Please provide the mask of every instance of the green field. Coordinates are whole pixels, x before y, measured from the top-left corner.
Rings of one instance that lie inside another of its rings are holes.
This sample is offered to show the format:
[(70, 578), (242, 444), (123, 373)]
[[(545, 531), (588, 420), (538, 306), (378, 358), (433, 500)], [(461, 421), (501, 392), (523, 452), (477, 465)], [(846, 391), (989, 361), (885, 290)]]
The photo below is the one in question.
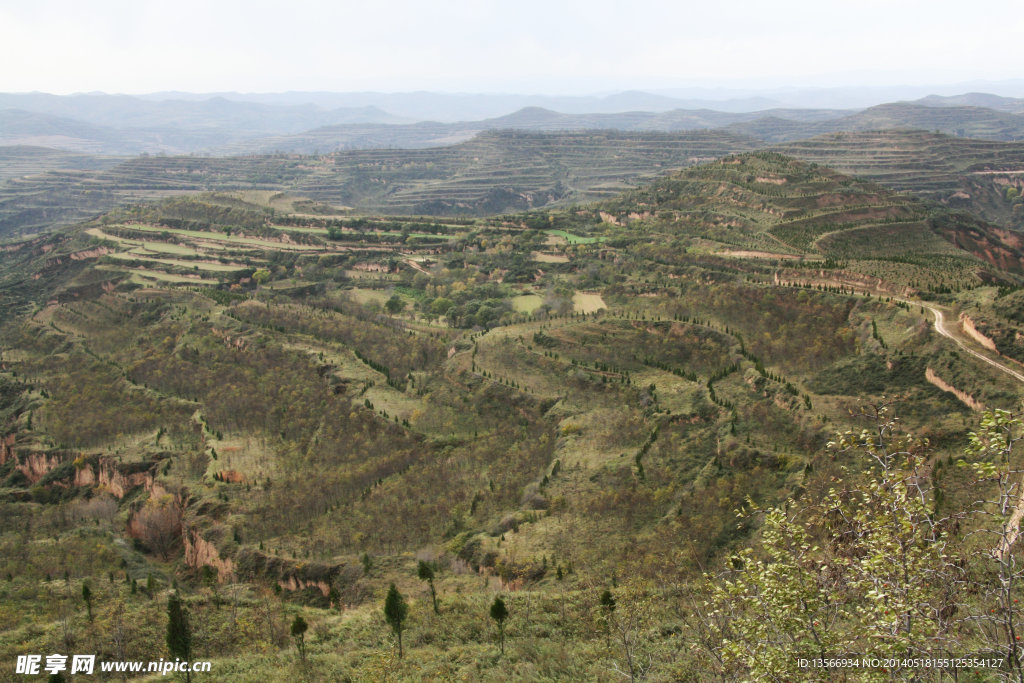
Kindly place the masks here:
[(546, 233), (555, 237), (560, 237), (567, 241), (570, 245), (583, 244), (592, 244), (603, 240), (603, 237), (583, 237), (569, 233), (563, 230), (545, 230)]
[(544, 300), (543, 297), (535, 294), (524, 294), (512, 298), (511, 302), (515, 311), (526, 313), (531, 313), (542, 305)]

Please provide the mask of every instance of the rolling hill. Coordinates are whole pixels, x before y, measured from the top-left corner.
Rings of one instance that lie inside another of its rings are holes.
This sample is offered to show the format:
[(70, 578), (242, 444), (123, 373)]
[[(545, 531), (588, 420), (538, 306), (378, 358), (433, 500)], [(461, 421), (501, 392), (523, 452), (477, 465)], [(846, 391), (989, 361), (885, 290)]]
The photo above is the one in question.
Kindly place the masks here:
[[(156, 652), (165, 643), (166, 595), (173, 585), (187, 602), (197, 650), (212, 652), (219, 676), (282, 680), (299, 674), (326, 680), (367, 677), (603, 679), (636, 655), (650, 678), (743, 677), (743, 665), (713, 659), (725, 637), (704, 631), (689, 605), (713, 604), (718, 572), (739, 572), (756, 561), (741, 549), (757, 545), (760, 521), (736, 511), (758, 506), (814, 504), (840, 485), (856, 485), (862, 454), (827, 447), (835, 432), (862, 428), (857, 412), (898, 394), (901, 423), (931, 442), (918, 475), (939, 481), (943, 495), (927, 499), (942, 514), (977, 499), (979, 486), (968, 469), (950, 466), (964, 451), (979, 408), (1016, 405), (1024, 384), (986, 359), (999, 357), (960, 326), (936, 330), (931, 311), (986, 305), (991, 324), (1013, 330), (1021, 257), (991, 224), (780, 153), (763, 151), (723, 156), (594, 203), (487, 217), (436, 219), (356, 215), (270, 188), (237, 190), (225, 160), (149, 159), (118, 167), (137, 187), (179, 177), (178, 196), (119, 207), (85, 223), (5, 243), (0, 265), (0, 506), (0, 571), (7, 626), (0, 634), (0, 656), (57, 650), (70, 634), (100, 651)], [(405, 659), (395, 657), (380, 606), (391, 583), (409, 599)], [(287, 169), (291, 183), (306, 182), (338, 159), (267, 158), (249, 172)], [(487, 609), (499, 592), (509, 608), (507, 652), (499, 658)], [(309, 622), (309, 663), (294, 658), (288, 624)], [(957, 602), (962, 614), (991, 614), (987, 592)], [(192, 173), (218, 179), (217, 193), (188, 194)], [(608, 613), (621, 623), (625, 647), (612, 639)], [(983, 641), (967, 627), (949, 632), (973, 645)], [(571, 167), (579, 173), (597, 158), (592, 150)], [(528, 136), (540, 159), (548, 136)], [(496, 148), (516, 132), (482, 139)], [(600, 150), (628, 137), (598, 137)]]
[(1009, 188), (1020, 190), (1024, 175), (1024, 144), (960, 138), (925, 131), (885, 131), (858, 133), (841, 133), (788, 143), (774, 147), (782, 153), (835, 168), (845, 173), (871, 179), (893, 189), (911, 192), (917, 196), (941, 202), (952, 207), (966, 209), (987, 220), (1017, 230), (1024, 228), (1024, 218), (1018, 203), (1006, 195)]
[(424, 150), (391, 149), (352, 151), (317, 157), (289, 155), (219, 158), (187, 157), (153, 157), (132, 159), (102, 171), (56, 171), (29, 178), (14, 178), (0, 186), (0, 234), (35, 230), (50, 224), (74, 222), (126, 202), (196, 191), (257, 189), (297, 192), (315, 199), (372, 212), (481, 215), (608, 196), (646, 177), (757, 146), (754, 142), (734, 134), (711, 132), (664, 134), (597, 131), (588, 133), (538, 134), (493, 131), (461, 144)]

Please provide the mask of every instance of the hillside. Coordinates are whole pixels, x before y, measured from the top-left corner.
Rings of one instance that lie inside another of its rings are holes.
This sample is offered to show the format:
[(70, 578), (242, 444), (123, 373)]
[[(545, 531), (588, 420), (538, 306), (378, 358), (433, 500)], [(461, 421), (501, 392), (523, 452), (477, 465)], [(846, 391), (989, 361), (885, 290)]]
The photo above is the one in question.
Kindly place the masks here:
[(987, 93), (972, 92), (957, 96), (941, 96), (933, 95), (916, 100), (917, 104), (936, 107), (961, 106), (980, 107), (1017, 114), (1024, 113), (1024, 99), (999, 96)]
[(234, 101), (219, 96), (198, 100), (176, 99), (150, 100), (125, 95), (83, 94), (62, 97), (40, 93), (14, 94), (0, 93), (0, 145), (41, 145), (68, 151), (97, 153), (107, 155), (151, 153), (192, 153), (258, 137), (296, 133), (323, 126), (349, 124), (407, 124), (408, 119), (391, 115), (373, 106), (327, 109), (311, 105), (279, 105)]
[(741, 113), (679, 109), (661, 112), (634, 111), (594, 114), (567, 114), (538, 107), (529, 107), (504, 116), (484, 120), (453, 123), (419, 123), (407, 125), (347, 125), (322, 128), (293, 135), (250, 140), (218, 148), (214, 152), (223, 154), (286, 152), (311, 154), (346, 149), (381, 147), (421, 148), (447, 144), (467, 139), (483, 131), (509, 129), (540, 132), (588, 130), (659, 131), (663, 132), (720, 129), (771, 143), (786, 142), (829, 133), (889, 130), (928, 130), (954, 136), (989, 140), (1012, 141), (1024, 139), (1024, 115), (1011, 111), (949, 103), (939, 107), (932, 104), (899, 102), (879, 105), (855, 112), (830, 109), (771, 109)]
[(769, 143), (781, 143), (830, 133), (895, 130), (926, 130), (953, 136), (986, 140), (1015, 141), (1024, 139), (1024, 115), (975, 106), (949, 104), (945, 106), (930, 106), (922, 103), (900, 102), (874, 106), (855, 113), (820, 121), (797, 122), (774, 116), (729, 125), (728, 129), (744, 135), (755, 136)]
[(862, 133), (843, 133), (794, 142), (774, 147), (781, 153), (835, 168), (845, 173), (871, 179), (892, 189), (911, 192), (917, 196), (941, 202), (951, 207), (965, 209), (994, 223), (1017, 230), (1024, 228), (1024, 214), (1017, 198), (1024, 182), (1024, 144), (959, 138), (922, 131), (886, 131)]
[(724, 112), (707, 109), (694, 110), (678, 109), (663, 112), (627, 111), (612, 113), (584, 113), (568, 114), (539, 107), (527, 107), (506, 115), (483, 120), (451, 123), (422, 122), (409, 125), (345, 125), (320, 128), (293, 135), (256, 139), (215, 149), (218, 154), (287, 152), (308, 154), (354, 149), (400, 147), (414, 149), (444, 145), (465, 140), (484, 132), (509, 130), (539, 132), (583, 131), (664, 132), (699, 131), (723, 128), (735, 128), (745, 136), (767, 125), (768, 136), (777, 136), (779, 129), (797, 131), (796, 136), (802, 137), (801, 130), (817, 131), (820, 123), (840, 118), (849, 113), (841, 110), (813, 109), (776, 109), (752, 112)]
[(101, 170), (113, 167), (125, 159), (114, 157), (100, 157), (59, 151), (51, 148), (26, 146), (0, 146), (0, 182), (10, 179), (42, 174), (48, 171), (68, 169), (89, 170)]
[[(304, 669), (309, 678), (615, 679), (636, 655), (650, 679), (699, 678), (709, 665), (726, 680), (746, 670), (714, 657), (723, 636), (707, 635), (687, 606), (710, 600), (702, 574), (743, 567), (729, 556), (758, 540), (758, 521), (736, 518), (737, 508), (815, 502), (860, 462), (825, 448), (836, 432), (860, 427), (858, 409), (896, 395), (903, 425), (934, 444), (927, 460), (949, 509), (978, 492), (966, 468), (943, 467), (962, 454), (979, 408), (1012, 407), (1024, 396), (1024, 383), (959, 346), (1008, 364), (963, 331), (935, 330), (932, 313), (988, 301), (1000, 326), (1022, 283), (1022, 254), (988, 223), (771, 151), (726, 156), (592, 204), (479, 218), (356, 215), (270, 188), (185, 195), (123, 207), (81, 224), (3, 245), (0, 276), (0, 458), (0, 569), (7, 627), (0, 635), (0, 655), (58, 650), (69, 636), (107, 653), (113, 632), (130, 652), (155, 653), (163, 646), (164, 593), (175, 583), (186, 597), (198, 648), (211, 652), (220, 676), (281, 681)], [(411, 600), (405, 659), (397, 660), (380, 611), (390, 583)], [(133, 179), (153, 163), (153, 183), (174, 163), (187, 190), (186, 162), (213, 178), (221, 160), (152, 159), (134, 161)], [(509, 606), (506, 653), (499, 658), (487, 609), (499, 591)], [(309, 664), (292, 656), (288, 627), (297, 614), (311, 624)], [(304, 159), (268, 158), (266, 164), (291, 164), (292, 183), (306, 182), (338, 161), (328, 156), (311, 176)], [(607, 183), (591, 152), (570, 168)], [(83, 582), (93, 587), (96, 622), (80, 608)], [(612, 639), (606, 589), (625, 644)]]
[(0, 185), (0, 234), (32, 231), (43, 226), (89, 218), (122, 203), (186, 192), (251, 189), (289, 191), (363, 211), (395, 213), (484, 215), (609, 196), (647, 177), (754, 147), (755, 142), (732, 134), (704, 132), (674, 134), (595, 132), (540, 135), (505, 131), (488, 133), (461, 144), (426, 150), (389, 149), (348, 151), (314, 158), (291, 155), (219, 158), (187, 157), (139, 157), (100, 172), (60, 171), (29, 178), (16, 178)]
[(960, 137), (1012, 141), (1024, 138), (1024, 116), (975, 106), (957, 106), (933, 107), (921, 106), (910, 103), (893, 103), (872, 107), (853, 115), (823, 124), (836, 130), (855, 131), (859, 130), (910, 129), (932, 130)]
[[(420, 215), (483, 215), (601, 199), (674, 169), (761, 146), (755, 139), (719, 131), (661, 133), (600, 131), (548, 133), (507, 131), (488, 131), (460, 143), (425, 149), (348, 150), (320, 156), (276, 155), (218, 158), (192, 157), (152, 157), (125, 159), (64, 154), (33, 148), (10, 148), (0, 155), (0, 173), (9, 177), (0, 187), (0, 233), (30, 232), (41, 227), (89, 218), (123, 203), (197, 191), (258, 189), (293, 192), (360, 211)], [(1021, 143), (961, 138), (932, 132), (891, 130), (833, 134), (777, 145), (772, 149), (959, 209), (1007, 228), (1018, 230), (1024, 225), (1020, 199), (1024, 153)], [(798, 133), (802, 122), (763, 119), (769, 127), (788, 126)], [(769, 131), (753, 128), (754, 134), (770, 138)]]
[[(677, 173), (601, 206), (616, 224), (695, 239), (722, 251), (763, 252), (766, 257), (839, 263), (869, 275), (875, 270), (874, 260), (913, 263), (934, 259), (961, 262), (966, 269), (972, 256), (985, 261), (998, 270), (1020, 271), (1023, 262), (1019, 239), (966, 214), (952, 213), (867, 181), (767, 151), (743, 157), (732, 157)], [(896, 282), (897, 276), (887, 276), (885, 281)]]

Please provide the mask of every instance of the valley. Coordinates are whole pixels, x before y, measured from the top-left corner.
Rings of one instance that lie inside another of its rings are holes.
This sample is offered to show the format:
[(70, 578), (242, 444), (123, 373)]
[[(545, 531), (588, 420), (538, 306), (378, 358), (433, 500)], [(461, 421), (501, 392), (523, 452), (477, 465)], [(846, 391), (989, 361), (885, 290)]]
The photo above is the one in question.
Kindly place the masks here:
[[(219, 680), (471, 680), (618, 679), (637, 662), (651, 680), (757, 679), (759, 669), (728, 648), (761, 638), (721, 625), (757, 622), (750, 584), (762, 567), (789, 566), (775, 508), (807, 513), (788, 537), (814, 536), (796, 562), (839, 565), (836, 575), (786, 570), (788, 578), (815, 576), (837, 605), (829, 645), (879, 643), (888, 620), (856, 616), (872, 606), (867, 579), (848, 580), (875, 551), (829, 535), (839, 524), (828, 510), (866, 510), (898, 485), (869, 485), (912, 462), (914, 481), (929, 481), (923, 515), (964, 521), (941, 541), (978, 565), (962, 614), (990, 609), (992, 577), (974, 540), (985, 522), (959, 515), (991, 481), (971, 469), (1000, 461), (972, 436), (991, 410), (1016, 411), (1024, 394), (1024, 256), (1011, 180), (1024, 161), (1017, 143), (893, 130), (831, 134), (769, 147), (735, 132), (490, 132), (450, 147), (214, 158), (134, 158), (101, 168), (12, 175), (0, 188), (0, 516), (0, 658), (71, 647), (163, 657), (166, 594), (177, 589), (192, 615), (194, 647), (212, 660)], [(410, 603), (401, 659), (380, 609), (391, 583)], [(993, 648), (1000, 637), (942, 621), (942, 637), (959, 647)], [(937, 579), (934, 590), (917, 576), (899, 588), (939, 606), (960, 584)], [(499, 650), (487, 608), (498, 594), (509, 607)], [(312, 626), (300, 660), (290, 626), (298, 615)], [(878, 454), (892, 438), (900, 463)]]

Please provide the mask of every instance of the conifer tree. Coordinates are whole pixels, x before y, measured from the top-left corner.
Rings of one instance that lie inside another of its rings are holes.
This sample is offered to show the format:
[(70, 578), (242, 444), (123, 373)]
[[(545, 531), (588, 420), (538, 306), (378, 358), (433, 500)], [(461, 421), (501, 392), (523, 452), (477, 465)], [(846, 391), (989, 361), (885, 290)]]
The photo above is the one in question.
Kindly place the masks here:
[[(168, 620), (166, 640), (170, 656), (175, 657), (187, 662), (191, 657), (191, 633), (188, 621), (188, 615), (177, 592), (169, 594), (168, 603)], [(190, 672), (186, 671), (186, 682), (191, 680)]]
[(387, 623), (390, 625), (398, 640), (399, 654), (399, 658), (403, 657), (402, 636), (402, 628), (408, 612), (408, 606), (403, 597), (396, 587), (394, 583), (391, 583), (385, 601), (384, 612)]
[(82, 587), (82, 598), (86, 605), (87, 609), (88, 621), (93, 622), (92, 603), (92, 592), (87, 582), (83, 582)]
[(291, 625), (290, 630), (292, 636), (295, 641), (297, 649), (299, 653), (301, 661), (305, 664), (306, 656), (304, 638), (304, 634), (308, 629), (308, 625), (301, 615), (296, 615)]

